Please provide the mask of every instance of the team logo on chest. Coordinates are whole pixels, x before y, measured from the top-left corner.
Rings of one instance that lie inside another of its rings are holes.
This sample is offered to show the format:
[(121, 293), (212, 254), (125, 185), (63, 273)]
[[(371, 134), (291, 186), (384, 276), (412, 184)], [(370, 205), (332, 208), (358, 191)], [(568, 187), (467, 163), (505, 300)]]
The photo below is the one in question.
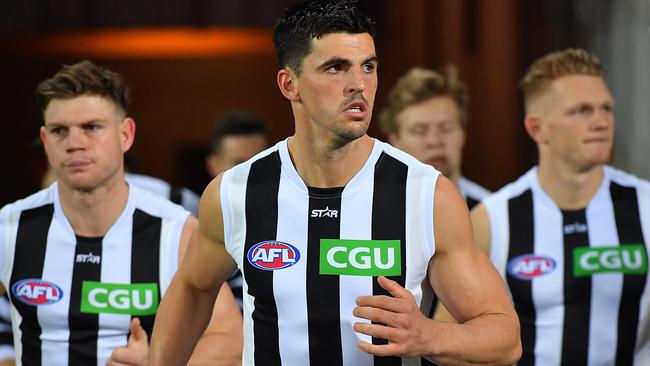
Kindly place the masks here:
[(358, 240), (320, 239), (320, 266), (319, 273), (325, 275), (345, 275), (368, 276), (392, 276), (401, 275), (401, 244), (400, 240)]
[(509, 261), (507, 266), (507, 270), (510, 275), (521, 280), (529, 280), (551, 273), (556, 267), (556, 261), (551, 257), (532, 254), (524, 254), (526, 255), (521, 255), (514, 258)]
[(78, 263), (87, 263), (100, 264), (101, 260), (101, 258), (99, 255), (95, 255), (91, 252), (87, 254), (77, 254), (76, 257), (75, 262)]
[(643, 244), (631, 244), (627, 245), (602, 247), (587, 247), (575, 248), (573, 254), (574, 276), (579, 277), (590, 276), (599, 273), (620, 273), (636, 275), (641, 275), (647, 273), (647, 253)]
[(311, 217), (314, 218), (328, 217), (331, 218), (338, 218), (338, 210), (333, 210), (328, 207), (324, 208), (326, 209), (313, 209), (311, 212)]
[(32, 279), (25, 279), (17, 282), (13, 285), (11, 290), (14, 296), (23, 303), (34, 306), (46, 305), (55, 303), (61, 300), (63, 296), (63, 292), (59, 286), (51, 282), (39, 279)]
[(251, 265), (258, 269), (271, 271), (286, 268), (292, 266), (298, 262), (300, 258), (300, 253), (297, 248), (290, 244), (277, 241), (265, 241), (256, 244), (251, 247), (247, 254), (247, 259)]
[(156, 313), (158, 305), (158, 287), (156, 283), (143, 283), (127, 284), (105, 283), (93, 281), (83, 281), (82, 286), (82, 295), (80, 312), (84, 313), (101, 314), (101, 313), (112, 314), (145, 315), (152, 315)]

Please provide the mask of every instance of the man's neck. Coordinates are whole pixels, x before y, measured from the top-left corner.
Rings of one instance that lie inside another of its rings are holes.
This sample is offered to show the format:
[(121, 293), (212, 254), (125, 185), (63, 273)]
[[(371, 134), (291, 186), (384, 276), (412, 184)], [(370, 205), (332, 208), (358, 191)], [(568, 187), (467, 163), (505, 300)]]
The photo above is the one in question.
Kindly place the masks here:
[(589, 203), (600, 187), (604, 174), (604, 169), (603, 165), (597, 165), (587, 170), (577, 171), (566, 168), (563, 169), (557, 166), (540, 162), (538, 173), (538, 179), (541, 186), (556, 204), (559, 208), (567, 210), (574, 210), (586, 208)]
[(343, 187), (360, 171), (366, 162), (373, 148), (374, 140), (366, 135), (341, 146), (333, 146), (322, 143), (315, 139), (311, 140), (295, 135), (288, 139), (288, 149), (296, 170), (307, 186), (324, 188)]
[(91, 191), (81, 191), (59, 184), (59, 195), (63, 211), (70, 223), (76, 235), (90, 237), (97, 237), (104, 236), (106, 233), (119, 217), (124, 209), (128, 200), (129, 188), (123, 177), (101, 186)]

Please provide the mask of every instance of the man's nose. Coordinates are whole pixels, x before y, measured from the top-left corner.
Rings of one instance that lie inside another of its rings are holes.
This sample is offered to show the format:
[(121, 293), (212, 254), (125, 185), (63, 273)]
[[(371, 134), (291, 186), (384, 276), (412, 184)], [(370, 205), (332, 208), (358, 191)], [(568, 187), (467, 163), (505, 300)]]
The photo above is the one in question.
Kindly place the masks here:
[(366, 89), (364, 77), (364, 74), (362, 70), (357, 70), (351, 69), (348, 74), (348, 79), (347, 92), (350, 94), (358, 93), (362, 93)]
[(76, 150), (85, 148), (87, 141), (87, 137), (84, 130), (80, 128), (71, 128), (68, 133), (67, 144), (67, 148), (70, 152), (70, 150)]

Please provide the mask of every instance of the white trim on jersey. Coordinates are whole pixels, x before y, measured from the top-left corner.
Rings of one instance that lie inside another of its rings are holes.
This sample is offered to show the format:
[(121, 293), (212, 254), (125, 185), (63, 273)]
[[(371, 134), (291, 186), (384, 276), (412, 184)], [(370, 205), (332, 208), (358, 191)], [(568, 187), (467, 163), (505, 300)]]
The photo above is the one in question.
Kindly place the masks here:
[[(638, 201), (646, 204), (639, 204), (639, 213), (641, 222), (646, 224), (642, 226), (643, 235), (647, 242), (650, 240), (650, 185), (639, 185), (637, 189)], [(639, 365), (643, 365), (644, 361), (650, 363), (650, 331), (639, 331), (637, 338), (636, 351), (634, 362)], [(642, 297), (639, 317), (640, 319), (640, 324), (650, 324), (650, 273), (648, 273), (648, 278), (644, 292)]]
[(480, 202), (486, 197), (491, 194), (491, 192), (477, 183), (470, 180), (460, 175), (458, 183), (458, 188), (461, 194), (466, 201), (468, 197), (478, 202)]

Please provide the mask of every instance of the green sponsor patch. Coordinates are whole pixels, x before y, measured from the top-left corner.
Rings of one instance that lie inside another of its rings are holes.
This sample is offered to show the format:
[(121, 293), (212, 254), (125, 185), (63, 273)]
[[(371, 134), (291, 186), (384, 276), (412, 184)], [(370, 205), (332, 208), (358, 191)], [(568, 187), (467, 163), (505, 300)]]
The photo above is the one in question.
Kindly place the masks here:
[(603, 247), (585, 247), (575, 248), (573, 252), (574, 275), (578, 278), (600, 273), (647, 274), (647, 256), (644, 244), (628, 244), (626, 245)]
[(82, 288), (82, 298), (80, 311), (83, 313), (89, 313), (98, 314), (103, 313), (118, 314), (141, 315), (152, 315), (156, 313), (158, 306), (158, 287), (156, 283), (122, 284), (106, 283), (91, 281), (83, 281)]
[(400, 240), (357, 240), (335, 239), (320, 239), (320, 274), (329, 275), (381, 276), (395, 276), (401, 274), (401, 261)]

